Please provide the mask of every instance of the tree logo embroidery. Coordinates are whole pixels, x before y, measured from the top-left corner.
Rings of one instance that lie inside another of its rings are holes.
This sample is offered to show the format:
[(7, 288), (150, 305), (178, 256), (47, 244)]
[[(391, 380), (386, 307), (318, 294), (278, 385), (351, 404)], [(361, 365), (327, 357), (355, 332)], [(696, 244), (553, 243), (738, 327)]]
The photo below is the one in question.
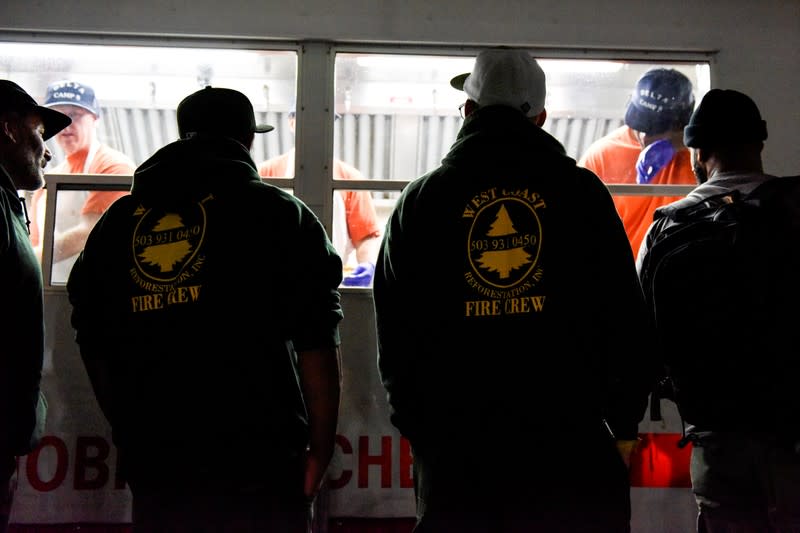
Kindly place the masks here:
[(469, 261), (474, 275), (484, 283), (498, 289), (510, 289), (528, 279), (536, 271), (541, 247), (541, 223), (535, 207), (526, 197), (506, 196), (499, 196), (495, 199), (480, 206), (474, 214), (468, 237)]
[(466, 225), (466, 248), (464, 281), (466, 285), (464, 304), (464, 317), (471, 318), (537, 314), (545, 310), (546, 295), (542, 282), (544, 274), (540, 256), (542, 243), (542, 225), (540, 213), (547, 206), (539, 193), (526, 189), (506, 189), (499, 186), (478, 192), (468, 201), (462, 214), (462, 219)]
[(135, 212), (142, 216), (136, 226), (133, 237), (133, 255), (137, 271), (140, 276), (153, 282), (173, 285), (189, 279), (202, 267), (203, 257), (200, 253), (206, 231), (207, 215), (202, 201), (184, 207), (178, 211), (159, 209), (146, 209), (141, 207)]

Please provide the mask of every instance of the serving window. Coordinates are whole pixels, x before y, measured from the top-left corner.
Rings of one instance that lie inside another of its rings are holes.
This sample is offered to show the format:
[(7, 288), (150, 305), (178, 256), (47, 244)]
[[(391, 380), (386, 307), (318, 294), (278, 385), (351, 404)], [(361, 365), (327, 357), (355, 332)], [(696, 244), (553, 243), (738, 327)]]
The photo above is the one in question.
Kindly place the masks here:
[[(346, 191), (368, 191), (380, 232), (404, 185), (438, 166), (455, 140), (463, 121), (458, 109), (467, 96), (449, 85), (452, 76), (471, 71), (478, 48), (337, 45), (325, 43), (207, 41), (173, 40), (167, 46), (152, 39), (117, 43), (86, 38), (83, 42), (3, 42), (0, 57), (6, 76), (20, 84), (40, 102), (44, 101), (47, 85), (67, 78), (93, 86), (99, 102), (98, 140), (124, 153), (138, 166), (163, 145), (177, 139), (176, 107), (183, 97), (206, 85), (235, 88), (246, 94), (254, 105), (257, 121), (274, 125), (275, 131), (257, 136), (251, 153), (256, 164), (262, 167), (269, 160), (282, 160), (282, 170), (264, 174), (264, 180), (294, 193), (316, 211), (331, 235), (347, 234), (355, 224), (336, 208), (337, 195), (354, 197)], [(579, 160), (591, 143), (622, 125), (626, 107), (637, 79), (650, 68), (675, 68), (691, 80), (697, 102), (710, 87), (710, 55), (701, 53), (646, 53), (531, 49), (547, 75), (547, 120), (543, 127), (563, 144), (569, 156)], [(633, 185), (613, 177), (603, 177), (614, 195), (676, 195), (674, 186), (668, 191), (659, 186)], [(56, 204), (54, 231), (60, 231), (81, 200), (79, 191), (62, 191)], [(51, 172), (66, 156), (56, 137), (47, 141), (54, 158), (48, 168)], [(65, 278), (54, 269), (53, 283)], [(352, 255), (344, 259), (354, 269)], [(677, 187), (683, 195), (691, 186)]]
[[(336, 52), (334, 64), (334, 170), (342, 161), (351, 172), (333, 174), (333, 188), (341, 192), (359, 185), (370, 191), (380, 224), (383, 228), (404, 184), (438, 167), (454, 142), (463, 122), (459, 107), (466, 99), (466, 94), (449, 86), (451, 78), (461, 73), (470, 72), (474, 64), (474, 53), (432, 54), (424, 50), (408, 54), (364, 51)], [(570, 157), (579, 160), (593, 142), (623, 126), (625, 111), (637, 81), (644, 73), (653, 68), (676, 69), (691, 81), (696, 102), (710, 87), (710, 66), (708, 57), (649, 60), (604, 58), (600, 52), (595, 59), (586, 59), (583, 53), (570, 57), (568, 52), (533, 52), (547, 76), (546, 121), (543, 128), (562, 143)], [(601, 176), (615, 195), (654, 196), (684, 194), (693, 186), (631, 185), (627, 176)], [(352, 223), (342, 217), (332, 216), (333, 234), (341, 235)]]

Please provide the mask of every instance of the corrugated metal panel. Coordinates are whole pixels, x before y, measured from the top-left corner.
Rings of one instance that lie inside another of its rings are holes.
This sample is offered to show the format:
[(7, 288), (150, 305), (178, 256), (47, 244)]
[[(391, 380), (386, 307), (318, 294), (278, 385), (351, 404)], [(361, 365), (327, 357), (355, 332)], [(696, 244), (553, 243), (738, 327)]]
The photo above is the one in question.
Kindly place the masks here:
[(338, 124), (338, 141), (339, 149), (335, 156), (345, 161), (355, 161), (357, 140), (356, 135), (356, 116), (351, 114), (345, 114), (339, 120), (335, 121), (335, 125)]
[(416, 520), (412, 518), (392, 518), (378, 519), (356, 518), (334, 518), (330, 520), (328, 533), (410, 533), (413, 529)]
[(286, 152), (294, 146), (294, 132), (287, 127), (288, 119), (288, 112), (256, 112), (256, 121), (260, 124), (268, 124), (273, 125), (276, 129), (265, 134), (256, 134), (252, 150), (253, 159), (257, 164), (265, 160), (276, 156)]
[(74, 533), (78, 532), (83, 533), (132, 533), (132, 527), (127, 524), (69, 524), (47, 525), (24, 525), (10, 524), (8, 528), (8, 533)]
[[(373, 132), (374, 144), (377, 146), (386, 146), (391, 138), (391, 133), (389, 129), (391, 125), (391, 121), (384, 115), (377, 115), (374, 120), (375, 122)], [(377, 150), (373, 152), (373, 164), (367, 177), (380, 177), (389, 175), (389, 168), (388, 164), (389, 160), (387, 156), (389, 152), (388, 150)]]
[(369, 175), (373, 175), (374, 170), (371, 164), (371, 154), (384, 151), (386, 147), (377, 145), (373, 142), (378, 138), (372, 134), (375, 115), (367, 115), (363, 114), (356, 117), (357, 126), (356, 135), (356, 158), (348, 161), (360, 169), (365, 169)]
[[(101, 111), (101, 116), (98, 122), (98, 139), (132, 158), (137, 165), (142, 163), (160, 148), (178, 139), (176, 109), (156, 108), (103, 107)], [(286, 113), (268, 112), (257, 112), (256, 122), (276, 125), (276, 131), (261, 135), (256, 135), (252, 152), (254, 160), (258, 162), (285, 152), (294, 145), (294, 134), (285, 126), (288, 119)], [(53, 164), (57, 164), (64, 159), (64, 153), (54, 138), (47, 141), (47, 145), (54, 157)]]
[[(379, 519), (357, 518), (331, 518), (327, 533), (411, 533), (415, 522), (414, 518), (383, 518)], [(48, 525), (19, 525), (11, 524), (7, 533), (132, 533), (132, 527), (127, 524), (70, 524)], [(317, 533), (324, 533), (317, 528)]]
[(602, 119), (582, 117), (548, 117), (544, 124), (543, 129), (561, 141), (568, 155), (577, 160), (593, 141), (605, 135), (623, 124), (623, 119)]
[[(393, 115), (345, 114), (335, 122), (336, 157), (355, 165), (366, 178), (393, 179), (412, 179), (438, 166), (454, 141), (462, 122), (460, 116), (438, 115), (411, 117)], [(175, 109), (153, 108), (112, 108), (104, 107), (98, 125), (98, 136), (101, 141), (127, 154), (138, 166), (160, 148), (178, 138)], [(622, 120), (572, 117), (552, 117), (545, 122), (544, 129), (562, 141), (569, 156), (577, 159), (593, 141), (622, 124)], [(286, 126), (288, 118), (285, 112), (257, 112), (256, 121), (276, 126), (275, 132), (256, 136), (252, 152), (257, 163), (285, 152), (294, 145), (294, 133)], [(63, 160), (64, 154), (52, 138), (47, 144), (54, 156), (54, 164)], [(397, 142), (406, 142), (415, 138), (417, 148), (405, 147), (396, 155)], [(407, 168), (408, 158), (415, 149), (416, 165), (412, 168)]]

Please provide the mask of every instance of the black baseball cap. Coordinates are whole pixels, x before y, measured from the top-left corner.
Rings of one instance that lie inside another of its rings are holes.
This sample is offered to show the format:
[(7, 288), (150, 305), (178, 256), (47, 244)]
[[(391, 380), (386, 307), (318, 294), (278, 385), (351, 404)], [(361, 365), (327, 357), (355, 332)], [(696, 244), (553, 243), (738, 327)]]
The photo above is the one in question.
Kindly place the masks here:
[(23, 89), (17, 84), (9, 80), (0, 80), (0, 113), (9, 112), (16, 112), (25, 115), (32, 113), (36, 113), (42, 120), (44, 127), (44, 132), (43, 139), (47, 140), (71, 124), (72, 119), (66, 115), (55, 110), (38, 105), (34, 99)]
[(265, 124), (256, 125), (253, 106), (247, 97), (241, 92), (232, 89), (208, 86), (188, 96), (181, 101), (177, 109), (177, 119), (180, 138), (185, 139), (200, 133), (228, 136), (239, 139), (252, 133), (264, 133), (274, 130), (273, 126)]

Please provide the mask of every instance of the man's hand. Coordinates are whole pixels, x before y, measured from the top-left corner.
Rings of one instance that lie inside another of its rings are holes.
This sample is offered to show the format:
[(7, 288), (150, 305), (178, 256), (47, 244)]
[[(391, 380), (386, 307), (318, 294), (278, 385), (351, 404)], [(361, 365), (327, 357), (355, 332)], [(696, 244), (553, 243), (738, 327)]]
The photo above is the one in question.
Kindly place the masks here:
[(327, 467), (331, 459), (325, 455), (321, 457), (309, 450), (306, 451), (304, 481), (304, 493), (307, 498), (312, 499), (316, 496), (322, 486)]
[(356, 286), (365, 287), (370, 285), (375, 272), (375, 264), (368, 262), (363, 262), (358, 264), (351, 274), (345, 277), (341, 283), (345, 286)]
[(616, 446), (618, 451), (626, 467), (630, 468), (631, 456), (638, 451), (640, 444), (639, 438), (635, 440), (616, 440)]

